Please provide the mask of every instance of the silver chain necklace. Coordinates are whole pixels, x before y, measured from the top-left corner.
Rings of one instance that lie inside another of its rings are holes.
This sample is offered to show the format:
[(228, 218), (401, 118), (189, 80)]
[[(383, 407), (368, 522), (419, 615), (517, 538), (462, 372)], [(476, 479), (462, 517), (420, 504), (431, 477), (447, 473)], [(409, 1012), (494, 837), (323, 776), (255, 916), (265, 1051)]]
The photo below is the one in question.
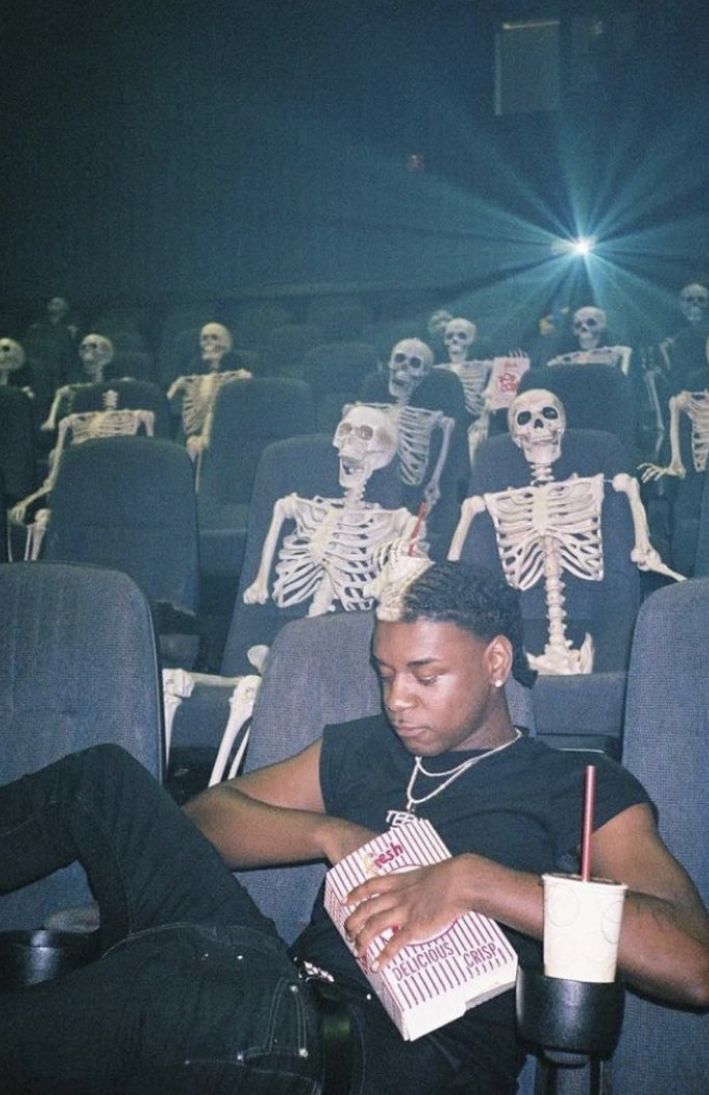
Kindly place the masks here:
[[(517, 742), (523, 736), (519, 728), (514, 727), (515, 737), (504, 743), (475, 757), (469, 758), (457, 766), (439, 773), (432, 773), (426, 770), (421, 757), (414, 757), (414, 766), (407, 785), (406, 794), (407, 798), (405, 811), (398, 811), (398, 824), (407, 819), (411, 820), (416, 816), (416, 808), (441, 793), (466, 771), (480, 762), (506, 749)], [(416, 798), (414, 794), (414, 787), (419, 773), (430, 779), (445, 777), (432, 791), (422, 797)]]

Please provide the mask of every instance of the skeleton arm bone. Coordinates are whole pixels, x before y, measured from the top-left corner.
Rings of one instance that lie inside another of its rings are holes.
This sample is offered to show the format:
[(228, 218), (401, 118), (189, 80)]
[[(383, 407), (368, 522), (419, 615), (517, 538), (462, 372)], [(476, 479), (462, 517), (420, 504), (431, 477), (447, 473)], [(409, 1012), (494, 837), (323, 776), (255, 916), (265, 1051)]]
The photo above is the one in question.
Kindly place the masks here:
[(625, 473), (619, 473), (611, 480), (614, 490), (621, 491), (627, 495), (631, 511), (634, 530), (635, 544), (631, 552), (631, 559), (640, 570), (657, 572), (678, 581), (685, 580), (684, 576), (672, 570), (664, 564), (658, 552), (653, 547), (650, 540), (646, 513), (640, 497), (640, 489), (637, 480)]
[(69, 398), (74, 385), (64, 385), (57, 389), (46, 421), (42, 423), (40, 429), (43, 431), (50, 431), (56, 428), (57, 423), (56, 420), (62, 400)]
[(272, 519), (263, 545), (260, 563), (255, 580), (248, 586), (243, 595), (244, 604), (266, 604), (269, 595), (268, 581), (283, 522), (288, 519), (293, 519), (297, 506), (297, 495), (294, 493), (277, 500), (274, 505)]
[(49, 457), (49, 471), (45, 479), (39, 488), (16, 504), (10, 511), (11, 520), (24, 524), (28, 509), (34, 502), (50, 493), (55, 484), (59, 468), (61, 457), (65, 444), (67, 432), (71, 430), (73, 426), (72, 420), (76, 416), (66, 416), (60, 420), (56, 444)]
[(448, 555), (448, 559), (452, 561), (460, 560), (463, 547), (471, 525), (475, 517), (486, 510), (487, 506), (483, 496), (471, 496), (463, 501), (461, 508), (461, 516), (452, 539)]
[(645, 463), (638, 466), (643, 469), (642, 478), (643, 483), (658, 479), (666, 475), (675, 476), (682, 479), (686, 478), (686, 469), (682, 461), (679, 430), (680, 413), (687, 410), (690, 400), (690, 392), (683, 391), (669, 400), (670, 411), (670, 445), (671, 457), (669, 465), (664, 468), (651, 463)]
[(436, 502), (440, 496), (439, 484), (440, 478), (449, 450), (451, 437), (455, 424), (455, 420), (449, 416), (441, 415), (439, 422), (443, 435), (437, 461), (432, 475), (424, 491), (424, 498), (430, 510)]
[(168, 400), (172, 400), (175, 396), (186, 389), (188, 385), (188, 381), (192, 378), (182, 376), (175, 379), (167, 391), (166, 396)]

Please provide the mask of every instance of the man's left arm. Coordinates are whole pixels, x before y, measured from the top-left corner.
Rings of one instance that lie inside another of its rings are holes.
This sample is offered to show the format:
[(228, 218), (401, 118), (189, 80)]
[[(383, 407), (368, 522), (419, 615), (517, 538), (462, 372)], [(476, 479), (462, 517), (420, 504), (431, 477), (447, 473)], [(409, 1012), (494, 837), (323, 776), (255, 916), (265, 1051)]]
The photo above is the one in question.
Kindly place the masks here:
[[(592, 874), (628, 884), (619, 948), (619, 967), (631, 983), (643, 991), (665, 1001), (698, 1008), (709, 1007), (709, 919), (698, 892), (686, 872), (668, 851), (658, 835), (649, 806), (635, 805), (621, 812), (594, 832), (592, 840)], [(476, 854), (464, 854), (418, 871), (384, 876), (364, 883), (352, 892), (350, 900), (362, 902), (347, 921), (346, 928), (360, 950), (365, 950), (374, 937), (388, 928), (396, 929), (380, 956), (380, 964), (389, 961), (406, 943), (444, 929), (453, 919), (472, 909), (539, 940), (543, 930), (543, 903), (540, 877), (508, 868)]]

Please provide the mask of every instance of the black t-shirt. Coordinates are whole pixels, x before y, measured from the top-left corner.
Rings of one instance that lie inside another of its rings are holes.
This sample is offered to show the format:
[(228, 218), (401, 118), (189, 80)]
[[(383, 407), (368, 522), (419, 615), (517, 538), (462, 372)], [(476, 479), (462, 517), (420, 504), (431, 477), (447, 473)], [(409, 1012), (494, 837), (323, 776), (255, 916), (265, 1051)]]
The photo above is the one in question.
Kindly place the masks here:
[[(651, 801), (639, 782), (617, 763), (596, 753), (557, 750), (524, 736), (518, 742), (472, 766), (444, 790), (416, 808), (416, 815), (431, 821), (453, 855), (472, 851), (514, 869), (538, 874), (559, 868), (563, 857), (577, 849), (581, 831), (584, 774), (587, 763), (596, 764), (595, 829), (630, 806)], [(404, 810), (414, 762), (382, 715), (324, 728), (319, 778), (327, 812), (381, 832), (390, 827), (391, 811)], [(481, 1043), (481, 1030), (494, 1039), (498, 1055), (518, 1056), (514, 1035), (514, 1002), (511, 990), (470, 1011), (432, 1035), (446, 1052), (461, 1061)], [(346, 982), (356, 982), (368, 989), (368, 983), (323, 908), (321, 893), (315, 904), (310, 923), (292, 949)], [(522, 964), (538, 964), (540, 944), (502, 925)], [(480, 751), (459, 751), (425, 759), (428, 772), (448, 771)], [(441, 782), (418, 775), (412, 792), (419, 800)]]

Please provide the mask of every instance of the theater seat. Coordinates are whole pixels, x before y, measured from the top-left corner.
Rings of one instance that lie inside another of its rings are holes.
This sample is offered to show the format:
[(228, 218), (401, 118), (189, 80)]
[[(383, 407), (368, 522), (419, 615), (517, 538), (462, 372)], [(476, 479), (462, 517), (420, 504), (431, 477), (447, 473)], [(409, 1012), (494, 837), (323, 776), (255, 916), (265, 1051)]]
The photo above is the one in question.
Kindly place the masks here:
[[(147, 600), (129, 576), (107, 569), (51, 563), (13, 563), (0, 565), (0, 755), (0, 780), (4, 783), (38, 769), (68, 753), (97, 743), (112, 742), (124, 746), (160, 781), (163, 774), (162, 710), (154, 629)], [(54, 911), (91, 901), (83, 871), (74, 865), (14, 893), (3, 894), (0, 904), (0, 930), (40, 927)]]

